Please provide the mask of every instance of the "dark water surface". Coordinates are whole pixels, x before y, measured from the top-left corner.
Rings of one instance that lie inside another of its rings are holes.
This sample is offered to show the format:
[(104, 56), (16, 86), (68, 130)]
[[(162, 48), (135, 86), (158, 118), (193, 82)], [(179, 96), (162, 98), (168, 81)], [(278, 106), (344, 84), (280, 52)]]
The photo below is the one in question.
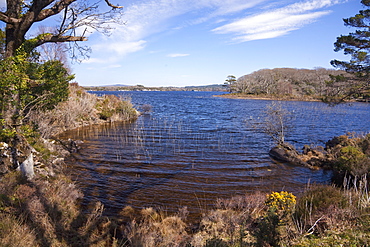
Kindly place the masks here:
[[(261, 121), (265, 108), (272, 101), (231, 99), (212, 97), (218, 92), (102, 92), (106, 94), (121, 94), (130, 96), (138, 110), (144, 104), (153, 105), (153, 110), (150, 114), (142, 115), (137, 121), (130, 123), (116, 123), (107, 125), (87, 127), (65, 133), (63, 137), (83, 140), (82, 149), (70, 161), (70, 170), (85, 194), (84, 204), (98, 199), (104, 203), (107, 214), (115, 214), (128, 204), (136, 208), (151, 207), (161, 208), (172, 212), (186, 205), (192, 214), (211, 208), (217, 198), (228, 198), (257, 190), (269, 192), (273, 190), (287, 190), (298, 194), (309, 183), (330, 181), (330, 172), (320, 170), (314, 171), (301, 167), (275, 162), (269, 158), (268, 152), (272, 145), (268, 137), (257, 128), (253, 127), (255, 122)], [(286, 139), (300, 149), (305, 144), (323, 145), (330, 138), (350, 132), (366, 133), (370, 132), (370, 104), (360, 103), (330, 107), (320, 102), (282, 102), (283, 106), (293, 113), (293, 129)]]

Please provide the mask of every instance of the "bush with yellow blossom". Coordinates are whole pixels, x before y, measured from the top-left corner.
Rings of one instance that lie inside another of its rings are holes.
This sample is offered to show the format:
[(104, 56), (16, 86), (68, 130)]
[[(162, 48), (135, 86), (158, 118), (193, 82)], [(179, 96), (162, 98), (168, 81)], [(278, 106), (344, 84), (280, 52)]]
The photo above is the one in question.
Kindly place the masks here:
[(291, 193), (284, 191), (280, 191), (282, 192), (274, 192), (268, 195), (267, 196), (265, 203), (269, 210), (270, 211), (274, 212), (282, 216), (284, 215), (288, 215), (292, 214), (295, 208), (296, 201), (296, 197)]
[(294, 212), (296, 201), (296, 197), (291, 193), (284, 191), (279, 192), (274, 192), (266, 196), (265, 204), (268, 208), (266, 213), (259, 223), (257, 232), (256, 233), (257, 241), (257, 245), (262, 246), (280, 246), (281, 241), (287, 237), (288, 233), (286, 227), (291, 222), (291, 216)]

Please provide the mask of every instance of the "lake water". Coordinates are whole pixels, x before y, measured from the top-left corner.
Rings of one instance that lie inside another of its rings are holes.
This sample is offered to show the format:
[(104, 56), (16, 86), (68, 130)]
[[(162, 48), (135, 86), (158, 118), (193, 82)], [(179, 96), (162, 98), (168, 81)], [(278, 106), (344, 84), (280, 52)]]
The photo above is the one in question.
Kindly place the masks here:
[[(192, 216), (212, 207), (217, 198), (228, 198), (258, 190), (267, 192), (285, 190), (298, 194), (309, 183), (324, 183), (330, 180), (331, 172), (322, 170), (313, 171), (306, 168), (273, 161), (267, 154), (273, 143), (254, 123), (263, 121), (263, 113), (271, 101), (257, 100), (230, 99), (215, 97), (220, 92), (99, 92), (99, 94), (112, 94), (129, 96), (138, 110), (144, 104), (149, 104), (153, 107), (151, 113), (140, 116), (136, 121), (129, 123), (116, 123), (99, 126), (90, 126), (65, 133), (62, 137), (83, 140), (82, 149), (69, 160), (70, 171), (85, 194), (83, 203), (87, 204), (94, 200), (100, 200), (105, 206), (107, 214), (113, 215), (129, 204), (133, 208), (154, 207), (173, 212), (186, 205)], [(290, 101), (281, 103), (293, 116), (293, 127), (285, 139), (300, 149), (306, 144), (321, 145), (333, 137), (349, 132), (366, 133), (370, 132), (370, 104), (361, 103), (347, 104), (332, 107), (320, 102), (300, 102)]]

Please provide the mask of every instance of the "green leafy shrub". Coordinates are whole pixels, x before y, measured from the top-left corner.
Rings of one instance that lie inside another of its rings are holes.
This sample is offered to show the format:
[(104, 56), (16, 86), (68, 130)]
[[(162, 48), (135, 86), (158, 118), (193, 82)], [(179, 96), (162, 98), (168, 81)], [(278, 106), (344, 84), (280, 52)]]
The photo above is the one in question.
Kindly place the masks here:
[(340, 171), (347, 172), (352, 175), (355, 176), (361, 176), (368, 173), (370, 168), (370, 161), (368, 157), (363, 153), (360, 147), (352, 146), (345, 146), (340, 149), (339, 157), (337, 161), (337, 169)]
[(367, 175), (370, 171), (370, 134), (362, 136), (357, 136), (353, 133), (349, 133), (349, 134), (336, 137), (326, 143), (326, 150), (327, 150), (329, 159), (327, 160), (327, 164), (334, 171), (334, 175), (333, 180), (338, 185), (342, 185), (345, 179), (356, 180), (355, 177), (361, 177)]
[(368, 134), (360, 141), (359, 145), (362, 149), (363, 153), (369, 156), (370, 156), (370, 133)]
[(64, 101), (68, 98), (68, 90), (69, 82), (75, 77), (69, 74), (60, 61), (48, 61), (44, 63), (39, 63), (33, 62), (27, 54), (21, 54), (3, 60), (0, 60), (0, 72), (2, 75), (0, 79), (0, 88), (2, 93), (0, 97), (1, 118), (8, 120), (9, 118), (17, 119), (21, 119), (27, 116), (29, 112), (36, 108), (47, 109), (53, 109), (59, 102)]
[(351, 213), (351, 206), (345, 193), (336, 187), (327, 185), (318, 185), (310, 188), (306, 191), (304, 193), (298, 200), (293, 218), (296, 225), (299, 229), (298, 230), (301, 234), (305, 234), (309, 235), (314, 234), (321, 234), (330, 229), (339, 226), (345, 227), (348, 224), (347, 220)]
[(348, 200), (344, 193), (339, 189), (333, 186), (323, 185), (318, 185), (312, 187), (306, 191), (304, 193), (300, 198), (297, 203), (296, 207), (295, 216), (306, 216), (315, 214), (319, 211), (324, 213), (330, 206), (334, 206), (338, 207), (343, 208), (348, 205)]
[(3, 142), (8, 142), (13, 138), (15, 137), (16, 133), (15, 129), (9, 128), (2, 128), (0, 131), (0, 141)]
[(111, 109), (103, 108), (98, 114), (100, 119), (105, 120), (107, 120), (113, 116), (114, 111)]

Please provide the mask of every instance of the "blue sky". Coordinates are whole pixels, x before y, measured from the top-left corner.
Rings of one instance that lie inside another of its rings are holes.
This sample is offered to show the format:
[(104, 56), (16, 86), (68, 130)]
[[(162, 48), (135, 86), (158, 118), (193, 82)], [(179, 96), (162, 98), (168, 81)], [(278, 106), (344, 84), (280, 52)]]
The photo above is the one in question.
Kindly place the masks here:
[(313, 68), (318, 67), (331, 68), (330, 59), (348, 59), (341, 53), (333, 52), (333, 45), (338, 35), (350, 33), (351, 29), (343, 25), (343, 18), (354, 16), (362, 7), (359, 0), (304, 0), (300, 1), (252, 0), (117, 0), (112, 3), (124, 6), (123, 21), (127, 24), (116, 27), (109, 37), (95, 32), (90, 34), (86, 44), (92, 48), (90, 59), (78, 64), (71, 64), (78, 84), (85, 86), (109, 85), (116, 84), (155, 86), (177, 86), (222, 84), (228, 75), (241, 76), (260, 69), (285, 67), (300, 68)]

